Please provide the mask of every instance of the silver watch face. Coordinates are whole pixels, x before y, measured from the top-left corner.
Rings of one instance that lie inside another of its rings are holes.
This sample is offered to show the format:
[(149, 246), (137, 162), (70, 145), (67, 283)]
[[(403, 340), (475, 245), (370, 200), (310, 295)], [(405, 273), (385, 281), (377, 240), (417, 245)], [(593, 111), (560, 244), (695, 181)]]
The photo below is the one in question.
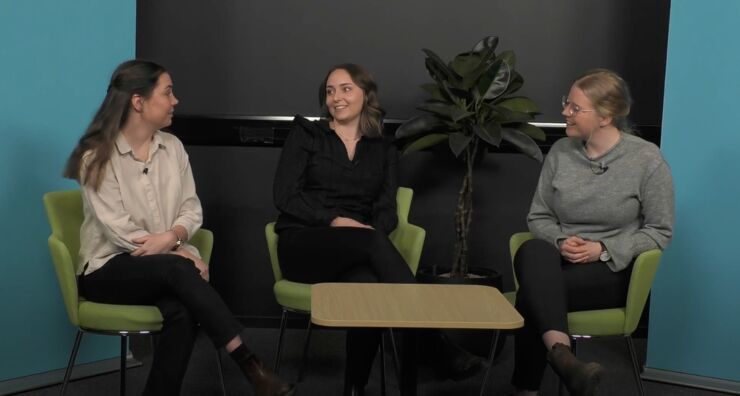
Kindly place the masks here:
[(609, 261), (611, 258), (611, 256), (609, 252), (607, 251), (602, 251), (599, 258), (601, 260), (599, 261), (605, 262)]

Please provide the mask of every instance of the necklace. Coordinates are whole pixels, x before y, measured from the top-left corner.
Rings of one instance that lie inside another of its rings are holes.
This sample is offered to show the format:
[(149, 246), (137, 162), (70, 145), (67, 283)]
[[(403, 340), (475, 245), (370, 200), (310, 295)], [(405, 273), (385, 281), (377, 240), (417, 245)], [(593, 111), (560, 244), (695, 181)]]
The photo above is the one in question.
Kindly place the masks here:
[(345, 137), (338, 133), (337, 134), (343, 142), (355, 142), (360, 140), (361, 136), (362, 135), (360, 135), (356, 137)]
[(360, 140), (362, 136), (359, 132), (357, 136), (351, 137), (345, 136), (341, 133), (340, 133), (338, 129), (335, 129), (334, 124), (335, 123), (331, 122), (330, 127), (341, 140), (345, 142), (351, 143), (356, 142)]

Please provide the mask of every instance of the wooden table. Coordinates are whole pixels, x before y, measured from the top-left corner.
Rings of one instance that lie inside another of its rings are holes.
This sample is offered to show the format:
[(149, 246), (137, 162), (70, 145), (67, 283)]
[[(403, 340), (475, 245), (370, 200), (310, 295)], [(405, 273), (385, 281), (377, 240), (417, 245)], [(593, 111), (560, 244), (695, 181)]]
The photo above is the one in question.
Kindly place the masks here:
[[(499, 291), (493, 287), (471, 285), (353, 283), (319, 283), (311, 286), (311, 319), (314, 324), (332, 327), (428, 328), (484, 329), (503, 330), (523, 327), (524, 320)], [(402, 361), (401, 390), (402, 395), (416, 395), (416, 370), (414, 352), (415, 348), (405, 347)], [(498, 336), (496, 331), (489, 360), (491, 364)], [(482, 395), (489, 375), (488, 370), (481, 391)]]

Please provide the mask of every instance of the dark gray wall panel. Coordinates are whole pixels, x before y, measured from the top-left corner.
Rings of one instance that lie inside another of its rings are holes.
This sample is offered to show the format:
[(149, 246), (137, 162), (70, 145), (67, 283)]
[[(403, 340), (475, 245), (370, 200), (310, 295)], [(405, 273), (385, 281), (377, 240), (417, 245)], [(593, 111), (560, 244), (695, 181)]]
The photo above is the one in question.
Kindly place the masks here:
[(527, 80), (522, 93), (532, 97), (542, 106), (543, 114), (537, 121), (556, 122), (561, 120), (559, 101), (575, 77), (589, 68), (606, 67), (621, 72), (632, 86), (636, 100), (633, 120), (642, 125), (660, 125), (667, 36), (669, 1), (613, 0), (506, 1), (462, 0), (451, 2), (416, 0), (393, 1), (385, 0), (359, 2), (322, 0), (302, 1), (233, 0), (213, 1), (189, 0), (138, 0), (137, 55), (161, 62), (172, 70), (181, 114), (317, 115), (317, 85), (330, 65), (345, 62), (362, 63), (374, 74), (380, 85), (381, 102), (391, 118), (410, 118), (423, 97), (418, 85), (428, 81), (421, 48), (431, 48), (447, 59), (464, 50), (485, 35), (500, 35), (502, 49), (514, 49), (518, 56), (518, 68)]

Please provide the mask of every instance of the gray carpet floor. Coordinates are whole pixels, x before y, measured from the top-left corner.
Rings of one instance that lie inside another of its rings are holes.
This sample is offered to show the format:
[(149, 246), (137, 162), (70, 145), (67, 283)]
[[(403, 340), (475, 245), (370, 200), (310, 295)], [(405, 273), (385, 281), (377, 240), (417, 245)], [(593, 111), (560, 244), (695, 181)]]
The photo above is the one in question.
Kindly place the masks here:
[[(298, 385), (298, 396), (323, 395), (342, 395), (345, 332), (339, 330), (315, 329), (312, 335), (306, 369), (302, 380)], [(580, 341), (578, 345), (578, 355), (584, 359), (597, 361), (604, 365), (607, 371), (600, 390), (600, 395), (636, 395), (637, 390), (626, 345), (621, 338), (605, 338)], [(181, 395), (221, 395), (216, 359), (217, 353), (210, 341), (202, 334), (196, 344)], [(418, 391), (419, 396), (466, 395), (478, 395), (484, 376), (483, 370), (473, 378), (459, 382), (435, 379), (431, 370), (420, 367)], [(491, 368), (491, 374), (486, 387), (486, 395), (510, 395), (513, 390), (509, 382), (513, 366), (513, 339), (509, 337), (501, 354)], [(135, 337), (131, 344), (132, 352), (143, 364), (139, 367), (129, 369), (127, 373), (127, 395), (138, 395), (142, 391), (151, 360), (151, 349), (148, 337)], [(74, 381), (69, 386), (67, 395), (94, 396), (118, 395), (118, 373), (112, 373)], [(280, 374), (291, 381), (297, 380), (304, 330), (292, 329), (287, 331), (285, 336)], [(249, 328), (242, 334), (247, 343), (268, 365), (272, 365), (277, 337), (277, 329)], [(225, 356), (222, 360), (227, 395), (253, 395), (252, 390), (230, 358)], [(674, 396), (692, 395), (701, 396), (722, 395), (720, 393), (654, 382), (644, 381), (646, 393), (653, 396), (670, 395)], [(387, 395), (399, 395), (393, 360), (390, 354), (386, 354)], [(558, 395), (558, 385), (555, 375), (548, 369), (543, 380), (541, 395)], [(380, 395), (380, 358), (375, 365), (366, 392), (368, 396)], [(52, 386), (17, 394), (25, 396), (45, 396), (58, 395), (60, 386)], [(644, 360), (646, 340), (635, 339), (638, 359)]]

